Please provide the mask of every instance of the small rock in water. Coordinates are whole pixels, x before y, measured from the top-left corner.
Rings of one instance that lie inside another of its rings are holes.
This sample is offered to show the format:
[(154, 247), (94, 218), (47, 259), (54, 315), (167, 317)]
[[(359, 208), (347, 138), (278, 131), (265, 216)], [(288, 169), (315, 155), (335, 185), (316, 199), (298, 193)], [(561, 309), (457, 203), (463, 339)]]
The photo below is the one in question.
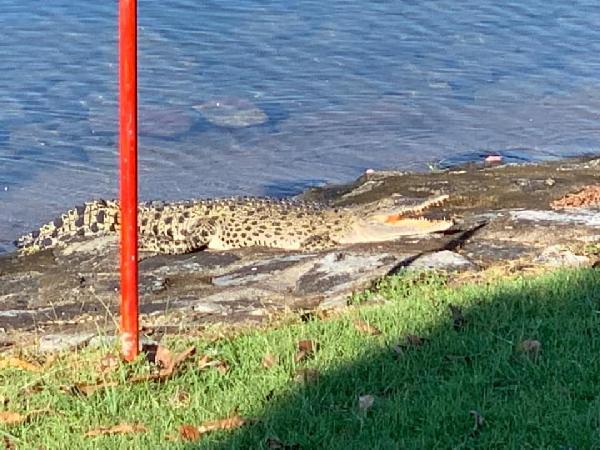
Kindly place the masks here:
[(263, 124), (268, 121), (268, 116), (258, 107), (248, 100), (239, 98), (221, 98), (223, 99), (212, 100), (193, 106), (194, 109), (201, 113), (204, 118), (209, 122), (218, 126), (232, 128), (241, 128)]
[(188, 132), (193, 124), (193, 119), (184, 110), (173, 107), (161, 107), (155, 106), (140, 109), (140, 134), (157, 137), (171, 137)]

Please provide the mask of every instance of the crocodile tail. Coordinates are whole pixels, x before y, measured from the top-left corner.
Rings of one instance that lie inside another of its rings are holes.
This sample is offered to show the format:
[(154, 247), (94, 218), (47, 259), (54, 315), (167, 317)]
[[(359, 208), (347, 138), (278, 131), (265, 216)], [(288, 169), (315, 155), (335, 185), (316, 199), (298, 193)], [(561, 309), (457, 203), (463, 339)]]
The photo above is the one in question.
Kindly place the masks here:
[(114, 201), (96, 200), (74, 208), (42, 226), (37, 230), (20, 237), (15, 243), (18, 248), (22, 249), (22, 253), (34, 253), (41, 250), (54, 247), (60, 243), (76, 236), (92, 236), (117, 231), (119, 227), (119, 210), (118, 203)]

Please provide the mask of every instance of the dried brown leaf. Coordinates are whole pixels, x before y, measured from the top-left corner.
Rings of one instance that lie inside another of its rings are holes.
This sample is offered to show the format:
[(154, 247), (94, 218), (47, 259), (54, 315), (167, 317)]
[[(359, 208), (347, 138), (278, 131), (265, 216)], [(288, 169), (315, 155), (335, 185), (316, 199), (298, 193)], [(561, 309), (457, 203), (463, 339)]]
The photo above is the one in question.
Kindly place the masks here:
[(24, 423), (27, 420), (28, 416), (17, 412), (3, 411), (0, 414), (0, 423), (5, 424), (11, 425)]
[(94, 437), (104, 435), (122, 434), (137, 433), (147, 432), (148, 430), (144, 425), (140, 424), (134, 424), (122, 423), (113, 426), (103, 427), (99, 427), (91, 430), (85, 433), (85, 437)]
[(214, 360), (209, 356), (209, 355), (205, 354), (199, 359), (198, 364), (198, 368), (201, 370), (211, 367)]
[(357, 319), (352, 322), (357, 330), (363, 333), (375, 336), (379, 335), (383, 334), (382, 333), (379, 329), (374, 326), (371, 325), (365, 321), (361, 319)]
[(3, 436), (4, 448), (6, 450), (16, 450), (17, 447), (16, 446), (7, 435), (5, 435)]
[(157, 345), (156, 352), (154, 356), (154, 362), (160, 369), (165, 370), (171, 370), (174, 364), (173, 356), (170, 350), (162, 345)]
[(298, 342), (297, 347), (298, 350), (296, 354), (294, 359), (296, 363), (298, 363), (312, 356), (314, 352), (318, 350), (318, 342), (311, 340), (303, 340)]
[(297, 347), (299, 351), (305, 351), (311, 353), (315, 352), (318, 348), (318, 344), (316, 341), (310, 340), (302, 340), (298, 342)]
[(222, 430), (238, 428), (246, 423), (246, 419), (236, 415), (227, 418), (214, 421), (207, 421), (197, 427), (192, 425), (186, 424), (179, 427), (179, 434), (185, 441), (194, 441), (200, 439), (202, 435), (217, 430)]
[(205, 422), (198, 427), (199, 434), (204, 434), (216, 430), (221, 430), (238, 428), (246, 423), (246, 419), (245, 419), (240, 416), (236, 415), (227, 418), (214, 421), (209, 421)]
[(228, 363), (226, 361), (220, 360), (218, 364), (214, 367), (220, 372), (221, 375), (225, 375), (230, 369), (230, 367)]
[(181, 425), (179, 429), (179, 433), (182, 438), (187, 441), (194, 441), (198, 440), (201, 436), (201, 434), (197, 427), (196, 427), (192, 425)]
[(0, 369), (14, 368), (32, 372), (38, 372), (42, 371), (42, 367), (40, 365), (26, 361), (20, 358), (13, 356), (7, 356), (0, 358)]
[(196, 354), (196, 347), (192, 346), (187, 348), (183, 351), (181, 353), (177, 353), (172, 359), (170, 365), (165, 367), (165, 369), (160, 372), (162, 376), (170, 376), (174, 374), (176, 369), (184, 362)]
[[(171, 378), (175, 373), (179, 365), (195, 353), (195, 347), (191, 347), (176, 355), (173, 359), (170, 367), (165, 368), (156, 373), (133, 376), (125, 381), (129, 384), (140, 383), (152, 381), (161, 382)], [(114, 381), (110, 381), (108, 382), (101, 382), (90, 384), (77, 384), (69, 386), (63, 386), (63, 390), (76, 395), (84, 395), (88, 396), (99, 390), (111, 387), (119, 386), (121, 383)]]
[(195, 354), (196, 348), (193, 346), (188, 347), (188, 348), (174, 356), (171, 360), (170, 364), (160, 371), (161, 380), (168, 378), (173, 375), (178, 367), (184, 362), (188, 359)]
[(294, 362), (298, 363), (305, 360), (308, 356), (308, 353), (303, 350), (298, 351), (300, 352), (296, 352), (296, 353), (294, 356)]
[(374, 403), (375, 399), (375, 397), (371, 395), (362, 395), (364, 396), (359, 396), (358, 401), (358, 406), (360, 411), (364, 413), (365, 413), (370, 409), (371, 409)]
[(211, 356), (204, 354), (198, 363), (198, 369), (202, 370), (210, 368), (215, 368), (223, 375), (227, 373), (230, 369), (229, 365), (225, 360), (213, 359)]
[(279, 363), (278, 357), (270, 353), (266, 353), (262, 359), (262, 366), (267, 369), (271, 368), (277, 364)]
[(17, 412), (5, 411), (0, 411), (0, 423), (10, 425), (22, 424), (28, 421), (35, 416), (49, 413), (51, 411), (48, 409), (39, 409), (41, 410), (36, 410), (23, 414)]
[(297, 364), (298, 363), (302, 361), (308, 357), (308, 353), (305, 351), (298, 351), (295, 355), (294, 360)]

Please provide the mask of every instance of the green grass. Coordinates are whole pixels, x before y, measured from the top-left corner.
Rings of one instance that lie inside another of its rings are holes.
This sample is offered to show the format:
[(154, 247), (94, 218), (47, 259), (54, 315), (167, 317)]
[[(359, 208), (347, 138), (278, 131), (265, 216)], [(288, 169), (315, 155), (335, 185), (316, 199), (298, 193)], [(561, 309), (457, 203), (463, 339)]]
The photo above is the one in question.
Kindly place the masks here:
[[(12, 369), (0, 371), (0, 396), (8, 400), (5, 410), (24, 412), (48, 407), (50, 413), (34, 417), (26, 425), (0, 426), (0, 432), (19, 448), (186, 449), (266, 449), (269, 436), (302, 449), (549, 448), (600, 449), (600, 272), (590, 270), (563, 270), (533, 278), (515, 278), (499, 282), (472, 284), (456, 287), (447, 286), (443, 277), (434, 275), (397, 276), (383, 282), (378, 293), (389, 301), (382, 305), (363, 304), (327, 320), (314, 319), (216, 341), (194, 340), (199, 356), (210, 351), (231, 365), (225, 376), (215, 369), (200, 371), (192, 361), (165, 384), (148, 383), (119, 386), (83, 398), (62, 392), (59, 385), (95, 380), (98, 355), (90, 351), (57, 359), (44, 373), (28, 373)], [(195, 442), (168, 440), (182, 424), (196, 424), (225, 417), (235, 412), (256, 420), (240, 429), (210, 433)], [(121, 422), (141, 422), (150, 430), (146, 433), (85, 438), (86, 430)], [(295, 364), (296, 343), (304, 338), (319, 341), (319, 350), (310, 358)], [(541, 342), (543, 348), (537, 358), (523, 352), (519, 345), (528, 338)], [(302, 384), (294, 379), (297, 368), (317, 369), (319, 378)], [(380, 329), (382, 335), (374, 336), (357, 330), (352, 321), (359, 318)], [(448, 304), (460, 306), (467, 323), (455, 330)], [(426, 339), (422, 346), (404, 345), (400, 354), (393, 349), (410, 334)], [(366, 412), (358, 409), (358, 395), (374, 395), (374, 406)], [(279, 363), (267, 370), (260, 361), (267, 352), (279, 356)], [(475, 432), (471, 410), (477, 411), (485, 418), (484, 426)], [(146, 371), (144, 363), (130, 368), (123, 367), (115, 376), (124, 378), (128, 370)], [(172, 345), (181, 349), (191, 342), (180, 338)], [(189, 402), (173, 402), (180, 392)]]

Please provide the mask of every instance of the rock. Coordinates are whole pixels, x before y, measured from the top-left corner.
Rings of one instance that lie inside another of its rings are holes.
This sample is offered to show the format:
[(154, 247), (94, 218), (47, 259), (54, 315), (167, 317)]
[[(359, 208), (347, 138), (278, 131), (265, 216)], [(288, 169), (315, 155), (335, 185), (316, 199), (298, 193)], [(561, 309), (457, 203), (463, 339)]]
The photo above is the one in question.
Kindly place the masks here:
[[(140, 107), (139, 116), (139, 133), (143, 136), (166, 138), (177, 136), (188, 132), (194, 124), (192, 113), (182, 108), (170, 105), (146, 105)], [(88, 109), (87, 123), (92, 133), (116, 133), (118, 125), (118, 108), (117, 99), (112, 97), (106, 97), (98, 93), (92, 93), (83, 101)]]
[(597, 211), (585, 209), (579, 209), (575, 210), (556, 211), (544, 210), (520, 210), (510, 211), (510, 214), (513, 220), (540, 222), (572, 223), (598, 227), (600, 227), (600, 215)]
[(263, 306), (274, 306), (281, 305), (284, 301), (284, 295), (264, 289), (249, 287), (240, 287), (207, 296), (193, 303), (192, 309), (196, 312), (207, 314), (227, 315), (236, 312), (250, 312), (257, 309), (262, 309)]
[(188, 132), (191, 128), (193, 124), (193, 119), (186, 111), (181, 108), (153, 106), (141, 108), (140, 113), (140, 134), (155, 137), (173, 137)]
[(96, 334), (83, 331), (82, 333), (68, 334), (48, 334), (41, 337), (38, 344), (38, 351), (41, 353), (54, 353), (71, 350), (78, 349), (86, 346)]
[(561, 245), (553, 245), (543, 250), (541, 254), (534, 260), (536, 261), (550, 266), (557, 267), (565, 266), (576, 267), (591, 265), (591, 261), (589, 257), (575, 254), (567, 248)]
[[(451, 201), (445, 207), (431, 213), (457, 218), (456, 230), (425, 236), (408, 236), (394, 241), (356, 245), (315, 253), (307, 253), (256, 248), (217, 252), (210, 250), (183, 255), (142, 255), (140, 266), (140, 303), (141, 319), (145, 326), (167, 327), (177, 333), (184, 329), (194, 330), (215, 322), (233, 325), (264, 320), (278, 312), (345, 307), (352, 293), (367, 288), (398, 267), (411, 263), (409, 268), (456, 269), (504, 266), (508, 260), (519, 260), (518, 264), (580, 265), (589, 263), (587, 259), (567, 250), (598, 240), (600, 220), (599, 210), (588, 209), (550, 210), (552, 202), (597, 181), (597, 169), (587, 163), (565, 161), (543, 165), (511, 166), (455, 172), (419, 173), (378, 171), (366, 174), (350, 185), (312, 189), (304, 199), (323, 201), (342, 207), (352, 203), (387, 202), (396, 205), (413, 198), (449, 192)], [(92, 342), (116, 342), (112, 317), (118, 315), (118, 237), (114, 235), (73, 241), (67, 246), (26, 256), (0, 255), (0, 328), (6, 328), (7, 338), (20, 342), (46, 333), (40, 347), (52, 351), (85, 345), (87, 337), (64, 337), (65, 325), (80, 332), (91, 330), (110, 336), (92, 338)], [(536, 179), (535, 189), (523, 190), (518, 180)], [(460, 254), (450, 250), (460, 248)], [(52, 338), (51, 332), (61, 336)]]
[(221, 99), (212, 100), (193, 106), (208, 122), (218, 126), (232, 128), (241, 128), (263, 124), (268, 121), (268, 116), (258, 107), (248, 100), (239, 98), (219, 98)]
[(473, 268), (474, 264), (466, 258), (454, 252), (447, 250), (426, 254), (417, 258), (406, 267), (413, 269), (440, 269), (445, 270), (460, 269)]
[(225, 315), (228, 313), (228, 308), (220, 304), (217, 304), (206, 300), (204, 301), (200, 301), (193, 306), (194, 311), (202, 314)]
[(293, 292), (297, 295), (322, 297), (318, 309), (338, 309), (346, 306), (350, 295), (354, 292), (363, 289), (392, 270), (402, 258), (387, 253), (375, 254), (363, 254), (355, 252), (334, 252), (324, 256), (307, 271), (298, 278)]
[(250, 263), (232, 272), (213, 278), (212, 283), (217, 286), (233, 286), (242, 285), (263, 280), (270, 277), (275, 273), (295, 265), (297, 262), (313, 255), (293, 254)]
[(352, 252), (335, 252), (327, 254), (315, 262), (310, 269), (297, 279), (294, 293), (302, 295), (311, 294), (317, 294), (330, 295), (342, 291), (351, 291), (350, 286), (363, 281), (365, 275), (372, 278), (374, 272), (377, 273), (382, 267), (386, 270), (391, 269), (396, 262), (396, 258), (387, 253), (368, 255)]

